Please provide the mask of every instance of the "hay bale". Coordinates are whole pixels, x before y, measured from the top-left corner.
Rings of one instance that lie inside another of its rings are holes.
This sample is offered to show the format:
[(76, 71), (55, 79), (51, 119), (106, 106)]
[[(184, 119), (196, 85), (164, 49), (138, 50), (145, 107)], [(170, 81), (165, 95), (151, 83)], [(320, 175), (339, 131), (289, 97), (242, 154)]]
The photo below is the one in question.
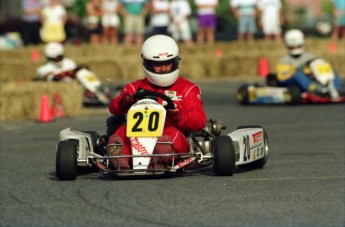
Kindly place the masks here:
[(76, 115), (81, 113), (82, 109), (82, 100), (83, 90), (79, 84), (73, 82), (71, 83), (50, 83), (40, 82), (23, 81), (19, 82), (12, 82), (1, 86), (0, 95), (0, 120), (37, 119), (39, 115), (40, 106), (40, 102), (42, 95), (48, 95), (50, 98), (50, 104), (53, 105), (53, 95), (56, 93), (60, 94), (62, 98), (64, 110), (66, 115)]

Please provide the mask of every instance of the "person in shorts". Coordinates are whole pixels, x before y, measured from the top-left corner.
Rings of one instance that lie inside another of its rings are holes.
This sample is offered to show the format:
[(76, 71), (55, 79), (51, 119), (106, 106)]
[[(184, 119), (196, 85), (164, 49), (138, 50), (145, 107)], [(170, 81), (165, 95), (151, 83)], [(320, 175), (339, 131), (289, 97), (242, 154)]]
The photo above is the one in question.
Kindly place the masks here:
[(121, 11), (124, 18), (124, 30), (125, 34), (124, 41), (126, 45), (132, 45), (133, 43), (137, 45), (141, 45), (142, 44), (144, 39), (145, 25), (145, 18), (148, 13), (149, 7), (147, 0), (122, 0), (121, 5)]
[(208, 44), (213, 44), (215, 41), (216, 18), (216, 9), (218, 5), (218, 0), (195, 0), (195, 4), (197, 8), (198, 22), (198, 23), (197, 43), (202, 45), (205, 41), (205, 38)]
[(107, 43), (116, 44), (118, 43), (118, 39), (117, 35), (118, 27), (120, 23), (120, 20), (118, 15), (119, 1), (117, 0), (103, 0), (102, 5), (102, 10), (103, 12), (101, 20), (102, 24), (103, 32), (103, 43)]
[(282, 15), (281, 11), (282, 5), (281, 0), (259, 0), (258, 2), (259, 18), (259, 25), (262, 29), (264, 36), (265, 40), (269, 40), (273, 39), (278, 40), (276, 41), (281, 40), (281, 25), (283, 21), (282, 19)]
[(173, 38), (177, 41), (181, 41), (181, 40), (188, 46), (192, 46), (193, 44), (191, 31), (189, 21), (189, 17), (191, 13), (191, 8), (189, 2), (186, 0), (172, 0), (170, 6), (170, 11), (171, 21), (170, 30)]
[(237, 27), (238, 32), (237, 37), (239, 41), (245, 41), (243, 40), (252, 41), (254, 40), (254, 34), (256, 31), (256, 24), (257, 4), (256, 6), (257, 0), (230, 0), (230, 7), (235, 17), (238, 21), (238, 29)]

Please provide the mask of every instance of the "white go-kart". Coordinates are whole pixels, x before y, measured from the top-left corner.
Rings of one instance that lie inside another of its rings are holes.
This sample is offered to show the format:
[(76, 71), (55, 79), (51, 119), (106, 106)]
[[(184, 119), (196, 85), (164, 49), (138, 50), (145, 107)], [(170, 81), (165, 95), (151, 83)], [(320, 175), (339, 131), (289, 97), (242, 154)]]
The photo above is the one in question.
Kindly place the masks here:
[[(250, 168), (250, 169), (263, 167), (266, 163), (268, 158), (268, 140), (266, 131), (260, 126), (241, 126), (231, 133), (222, 135), (222, 131), (226, 128), (221, 122), (213, 120), (208, 120), (204, 129), (200, 131), (192, 131), (187, 137), (189, 144), (189, 148), (183, 153), (158, 154), (153, 152), (159, 139), (162, 135), (166, 114), (166, 109), (174, 109), (174, 104), (169, 97), (163, 94), (151, 91), (141, 91), (135, 94), (135, 97), (139, 99), (129, 110), (127, 115), (126, 132), (132, 144), (132, 155), (125, 155), (111, 156), (106, 152), (100, 152), (97, 146), (98, 134), (92, 131), (88, 132), (77, 131), (67, 128), (60, 132), (60, 140), (57, 146), (56, 157), (56, 175), (59, 180), (75, 180), (80, 170), (84, 168), (97, 168), (106, 174), (110, 174), (114, 176), (133, 176), (187, 173), (191, 168), (194, 171), (199, 168), (211, 167), (216, 175), (225, 176), (230, 176), (234, 174), (236, 167)], [(121, 158), (131, 159), (130, 168), (123, 169), (119, 166), (113, 166), (112, 159), (123, 159)], [(157, 165), (157, 157), (169, 159), (166, 166)], [(163, 99), (167, 105), (164, 107), (151, 97), (159, 97)], [(114, 146), (122, 146), (118, 144), (107, 144), (107, 150)]]

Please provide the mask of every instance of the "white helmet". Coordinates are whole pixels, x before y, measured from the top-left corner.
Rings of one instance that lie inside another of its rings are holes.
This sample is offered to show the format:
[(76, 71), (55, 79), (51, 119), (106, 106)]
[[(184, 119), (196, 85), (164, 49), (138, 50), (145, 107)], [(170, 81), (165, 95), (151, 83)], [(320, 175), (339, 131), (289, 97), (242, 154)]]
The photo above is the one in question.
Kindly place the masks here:
[(50, 42), (52, 43), (48, 43), (45, 47), (45, 55), (48, 59), (53, 60), (61, 56), (63, 56), (64, 52), (64, 49), (62, 44), (55, 42)]
[(293, 56), (297, 56), (301, 55), (304, 51), (304, 45), (305, 41), (304, 39), (304, 35), (302, 31), (297, 29), (293, 29), (286, 32), (284, 37), (285, 43), (289, 51), (289, 54)]
[[(147, 79), (154, 85), (162, 87), (166, 87), (170, 86), (175, 83), (179, 75), (179, 69), (180, 71), (179, 64), (179, 49), (175, 40), (168, 36), (164, 35), (154, 35), (146, 40), (143, 44), (141, 52), (141, 56), (143, 60), (143, 68)], [(171, 61), (173, 64), (171, 71), (167, 73), (158, 73), (154, 72), (151, 62), (161, 62), (163, 61)]]

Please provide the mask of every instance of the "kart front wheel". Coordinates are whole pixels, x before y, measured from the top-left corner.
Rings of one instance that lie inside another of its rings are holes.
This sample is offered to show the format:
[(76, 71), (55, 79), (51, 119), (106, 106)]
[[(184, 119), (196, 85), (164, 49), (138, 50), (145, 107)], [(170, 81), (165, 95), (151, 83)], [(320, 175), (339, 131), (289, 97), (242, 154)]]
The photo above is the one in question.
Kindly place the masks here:
[(237, 101), (241, 104), (249, 104), (249, 96), (248, 85), (242, 85), (242, 87), (241, 85), (237, 91), (236, 95)]
[(77, 176), (77, 146), (75, 142), (71, 141), (60, 141), (57, 148), (56, 159), (56, 175), (59, 180), (75, 180)]
[(214, 139), (213, 144), (213, 167), (214, 171), (217, 175), (224, 176), (229, 176), (233, 175), (235, 168), (235, 150), (234, 145), (232, 139), (228, 136), (219, 136)]

